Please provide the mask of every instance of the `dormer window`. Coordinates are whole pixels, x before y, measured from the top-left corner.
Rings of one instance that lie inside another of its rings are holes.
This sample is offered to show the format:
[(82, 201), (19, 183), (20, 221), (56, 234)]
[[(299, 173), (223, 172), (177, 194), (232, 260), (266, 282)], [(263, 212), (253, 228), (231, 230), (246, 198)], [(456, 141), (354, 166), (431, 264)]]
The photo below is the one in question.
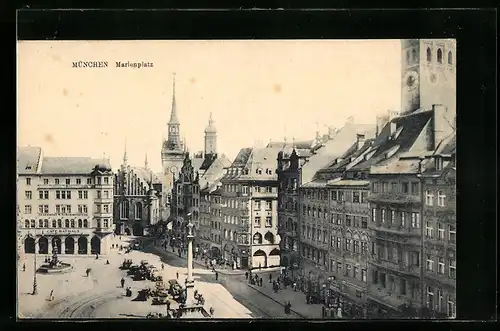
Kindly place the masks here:
[(435, 161), (436, 165), (436, 170), (442, 170), (443, 168), (443, 159), (440, 157), (436, 157)]
[(256, 171), (257, 174), (261, 175), (262, 173), (262, 169), (258, 168)]

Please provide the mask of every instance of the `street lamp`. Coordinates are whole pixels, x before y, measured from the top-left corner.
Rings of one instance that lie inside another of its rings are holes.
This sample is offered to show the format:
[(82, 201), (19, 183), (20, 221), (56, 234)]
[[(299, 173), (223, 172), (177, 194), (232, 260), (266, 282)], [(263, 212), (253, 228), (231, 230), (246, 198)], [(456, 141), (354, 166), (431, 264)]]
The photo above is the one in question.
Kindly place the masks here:
[[(37, 295), (38, 291), (37, 290), (37, 283), (36, 278), (37, 266), (36, 262), (37, 256), (36, 251), (37, 251), (36, 247), (37, 243), (36, 236), (36, 229), (35, 227), (34, 244), (35, 242), (34, 253), (34, 265), (33, 284), (33, 288), (32, 295)], [(31, 235), (29, 232), (28, 235)]]

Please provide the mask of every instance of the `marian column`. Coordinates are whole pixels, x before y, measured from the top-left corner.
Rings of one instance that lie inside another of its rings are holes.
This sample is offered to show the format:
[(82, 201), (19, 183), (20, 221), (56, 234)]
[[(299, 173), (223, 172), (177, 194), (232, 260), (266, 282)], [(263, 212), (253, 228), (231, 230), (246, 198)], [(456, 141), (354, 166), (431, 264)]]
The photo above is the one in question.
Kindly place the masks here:
[[(194, 282), (192, 273), (193, 271), (193, 244), (192, 244), (194, 236), (192, 231), (193, 225), (190, 219), (189, 218), (189, 222), (187, 226), (188, 228), (188, 233), (187, 237), (188, 241), (188, 258), (188, 262), (187, 260), (188, 266), (188, 273), (186, 283), (186, 305), (190, 305), (188, 304), (193, 300), (194, 296), (193, 290), (194, 286)], [(190, 217), (190, 215), (187, 216)]]

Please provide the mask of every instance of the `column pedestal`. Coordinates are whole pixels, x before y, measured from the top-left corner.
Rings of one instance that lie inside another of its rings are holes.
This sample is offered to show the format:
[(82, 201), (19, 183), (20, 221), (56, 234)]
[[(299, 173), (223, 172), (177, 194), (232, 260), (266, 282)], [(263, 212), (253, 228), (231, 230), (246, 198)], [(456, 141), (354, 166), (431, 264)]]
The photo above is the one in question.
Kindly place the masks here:
[(89, 239), (87, 242), (87, 254), (92, 254), (91, 249), (91, 242)]
[(78, 251), (78, 240), (74, 238), (74, 253), (75, 255), (79, 254)]
[(37, 238), (35, 241), (35, 254), (39, 254), (39, 241)]
[(48, 252), (47, 250), (48, 255), (52, 255), (53, 251), (52, 239), (48, 239)]

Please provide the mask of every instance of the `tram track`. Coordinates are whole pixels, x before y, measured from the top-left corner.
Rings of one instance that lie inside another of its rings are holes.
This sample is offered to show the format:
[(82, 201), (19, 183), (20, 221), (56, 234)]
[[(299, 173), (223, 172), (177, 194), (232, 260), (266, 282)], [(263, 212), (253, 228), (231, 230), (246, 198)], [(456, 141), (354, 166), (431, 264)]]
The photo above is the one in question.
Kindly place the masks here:
[[(91, 303), (102, 301), (101, 305), (108, 301), (116, 299), (122, 297), (115, 291), (110, 291), (97, 296), (86, 297), (85, 299), (81, 300), (69, 305), (58, 314), (58, 318), (66, 318), (70, 319), (77, 318), (86, 318), (90, 317), (90, 314), (95, 310), (96, 306)], [(81, 310), (85, 311), (85, 308), (89, 308), (90, 304), (91, 311), (88, 316), (84, 316), (84, 315), (81, 311), (78, 317), (77, 313)]]

